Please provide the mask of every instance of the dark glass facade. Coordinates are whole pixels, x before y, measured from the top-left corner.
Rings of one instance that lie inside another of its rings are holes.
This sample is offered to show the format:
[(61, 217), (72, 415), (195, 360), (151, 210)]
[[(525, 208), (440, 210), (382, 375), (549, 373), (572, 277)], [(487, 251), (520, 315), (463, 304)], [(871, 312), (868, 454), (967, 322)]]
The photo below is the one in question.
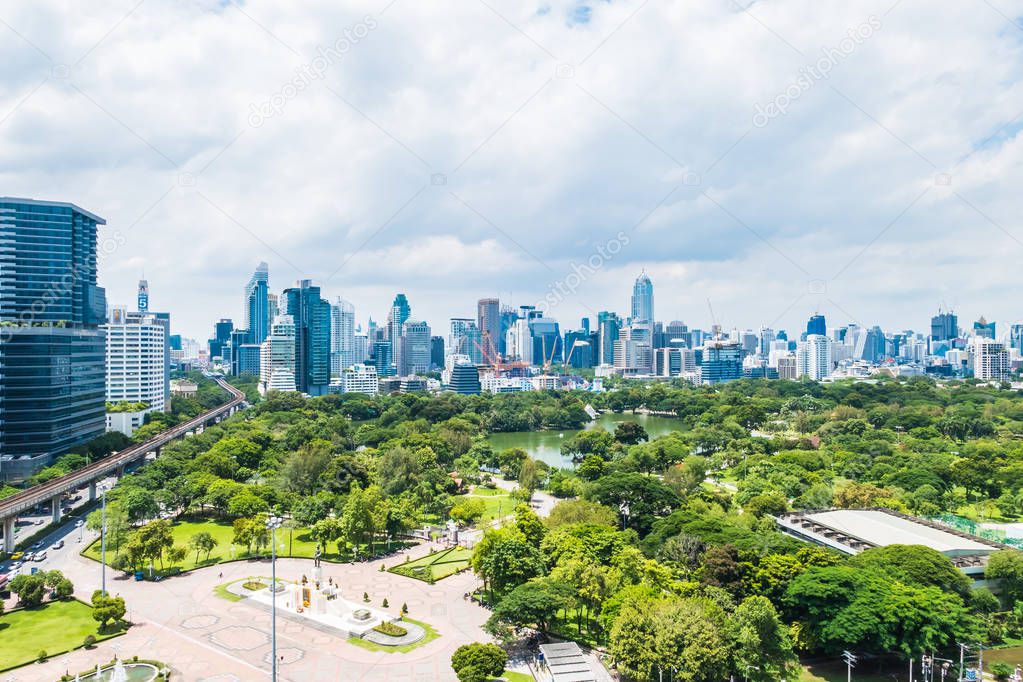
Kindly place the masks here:
[(76, 446), (102, 434), (105, 429), (105, 334), (98, 326), (106, 321), (105, 291), (97, 285), (97, 227), (106, 221), (72, 204), (0, 197), (0, 479), (18, 480)]
[(313, 396), (327, 395), (330, 381), (330, 343), (331, 321), (330, 303), (321, 298), (320, 287), (312, 285), (310, 280), (301, 280), (297, 286), (284, 291), (286, 313), (294, 318), (296, 329), (296, 382), (298, 390)]

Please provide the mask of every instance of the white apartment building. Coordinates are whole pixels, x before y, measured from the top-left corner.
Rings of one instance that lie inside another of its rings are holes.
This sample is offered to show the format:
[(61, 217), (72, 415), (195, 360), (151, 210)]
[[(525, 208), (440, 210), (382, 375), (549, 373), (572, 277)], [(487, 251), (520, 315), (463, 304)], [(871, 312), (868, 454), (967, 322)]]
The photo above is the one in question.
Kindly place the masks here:
[(362, 364), (353, 364), (342, 372), (341, 380), (336, 384), (342, 393), (362, 393), (375, 396), (379, 391), (379, 382), (376, 367)]
[(973, 344), (973, 361), (974, 377), (981, 380), (996, 381), (1009, 381), (1011, 369), (1009, 354), (1003, 343), (997, 342), (981, 337), (974, 337)]
[(296, 329), (293, 317), (289, 315), (279, 315), (273, 320), (268, 337), (261, 345), (259, 392), (264, 395), (271, 391), (293, 392), (297, 390), (296, 381)]
[(799, 377), (805, 376), (818, 381), (830, 375), (832, 371), (832, 341), (828, 336), (812, 334), (807, 336), (805, 343), (801, 341), (797, 347), (796, 356), (797, 373)]
[(125, 306), (111, 308), (108, 324), (103, 326), (106, 331), (106, 401), (112, 403), (144, 403), (148, 405), (147, 411), (160, 411), (170, 408), (166, 401), (166, 325), (153, 315), (142, 313), (129, 313)]

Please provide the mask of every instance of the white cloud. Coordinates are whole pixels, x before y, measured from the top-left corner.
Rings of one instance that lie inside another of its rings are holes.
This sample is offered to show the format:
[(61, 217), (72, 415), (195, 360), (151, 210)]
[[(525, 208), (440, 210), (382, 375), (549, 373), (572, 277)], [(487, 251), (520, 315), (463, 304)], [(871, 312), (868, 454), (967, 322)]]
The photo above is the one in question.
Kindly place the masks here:
[[(357, 0), (283, 4), (266, 1), (155, 3), (41, 0), (0, 9), (0, 107), (0, 193), (74, 201), (107, 218), (127, 238), (100, 273), (112, 301), (130, 301), (142, 268), (151, 283), (154, 306), (170, 309), (180, 332), (203, 338), (216, 318), (241, 314), (240, 288), (258, 261), (269, 261), (275, 288), (302, 277), (324, 280), (347, 260), (324, 292), (353, 299), (360, 317), (382, 317), (395, 290), (407, 291), (416, 313), (442, 329), (448, 316), (471, 314), (475, 297), (499, 293), (513, 303), (533, 303), (597, 246), (624, 230), (632, 236), (628, 248), (556, 308), (566, 327), (595, 309), (626, 310), (632, 278), (644, 266), (654, 279), (660, 317), (709, 325), (708, 296), (722, 325), (798, 327), (818, 305), (835, 321), (922, 328), (937, 303), (955, 301), (964, 317), (1016, 318), (1020, 225), (1023, 30), (983, 3), (875, 0), (826, 6), (809, 0), (763, 0), (743, 12), (725, 0), (697, 3), (588, 2), (446, 4)], [(756, 104), (770, 101), (871, 15), (881, 26), (763, 128), (752, 126)], [(317, 52), (345, 40), (347, 49), (293, 94), (285, 88), (315, 63)], [(252, 127), (250, 113), (278, 94), (280, 111)], [(809, 278), (829, 279), (846, 268), (824, 295), (806, 293)], [(1023, 0), (1000, 0), (999, 9), (1010, 18), (1023, 15)], [(952, 185), (934, 184), (938, 173), (949, 173)], [(353, 40), (358, 25), (375, 25)]]

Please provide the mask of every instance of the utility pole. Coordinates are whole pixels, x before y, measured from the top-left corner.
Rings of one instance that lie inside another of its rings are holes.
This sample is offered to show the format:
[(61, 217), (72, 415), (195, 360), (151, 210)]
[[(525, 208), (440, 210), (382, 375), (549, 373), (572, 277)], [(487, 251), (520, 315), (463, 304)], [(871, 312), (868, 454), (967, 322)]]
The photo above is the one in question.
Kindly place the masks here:
[(844, 651), (842, 656), (847, 665), (847, 681), (851, 682), (851, 673), (854, 666), (857, 661), (857, 657), (850, 652), (848, 650)]

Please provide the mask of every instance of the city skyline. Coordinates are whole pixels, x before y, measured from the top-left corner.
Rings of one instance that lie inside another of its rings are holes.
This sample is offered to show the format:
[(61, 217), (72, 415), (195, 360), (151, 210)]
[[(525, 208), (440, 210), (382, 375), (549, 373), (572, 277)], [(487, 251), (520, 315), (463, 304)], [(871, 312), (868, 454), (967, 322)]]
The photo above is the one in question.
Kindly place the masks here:
[[(657, 283), (659, 317), (708, 325), (707, 298), (721, 321), (792, 328), (815, 308), (833, 319), (891, 328), (943, 304), (968, 317), (1015, 321), (1020, 202), (1021, 35), (1007, 19), (1019, 9), (953, 4), (927, 16), (925, 31), (911, 8), (885, 1), (831, 9), (800, 1), (702, 5), (562, 2), (504, 8), (501, 18), (480, 4), (446, 9), (348, 3), (289, 9), (259, 0), (245, 4), (185, 3), (132, 11), (100, 5), (84, 24), (45, 1), (8, 9), (1, 91), (11, 106), (0, 114), (0, 181), (6, 195), (70, 201), (99, 210), (108, 220), (102, 282), (125, 301), (143, 272), (152, 285), (155, 308), (170, 311), (183, 333), (198, 339), (221, 310), (239, 320), (235, 291), (261, 260), (277, 273), (275, 289), (306, 278), (368, 310), (384, 310), (395, 291), (415, 292), (424, 320), (471, 315), (480, 296), (533, 304), (594, 263), (595, 272), (557, 296), (557, 318), (568, 321), (604, 309), (629, 310), (621, 284), (644, 268)], [(154, 34), (171, 45), (190, 45), (188, 54), (150, 49)], [(644, 37), (661, 31), (674, 37), (651, 45)], [(669, 76), (687, 73), (684, 86)]]

